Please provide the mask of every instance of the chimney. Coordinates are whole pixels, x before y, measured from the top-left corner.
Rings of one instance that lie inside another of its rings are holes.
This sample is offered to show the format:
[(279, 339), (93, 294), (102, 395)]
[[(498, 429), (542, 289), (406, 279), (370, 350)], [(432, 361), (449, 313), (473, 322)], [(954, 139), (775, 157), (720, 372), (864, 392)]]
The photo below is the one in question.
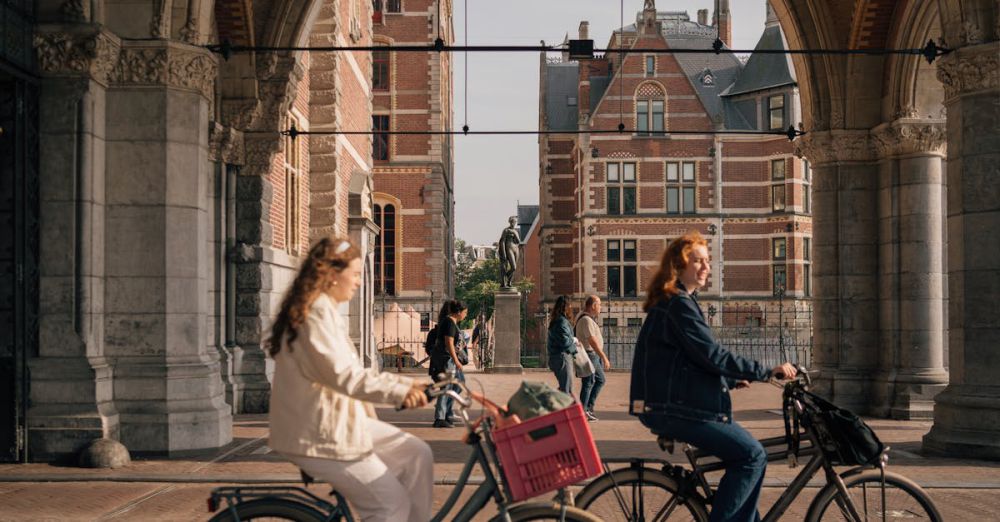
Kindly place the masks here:
[(704, 26), (708, 25), (708, 9), (701, 9), (697, 11), (697, 20), (698, 24)]
[(589, 39), (589, 21), (581, 21), (579, 25), (579, 40), (585, 40)]
[(729, 4), (729, 0), (715, 0), (715, 11), (713, 19), (713, 23), (717, 28), (719, 37), (726, 46), (731, 48), (732, 44), (732, 27), (731, 14)]

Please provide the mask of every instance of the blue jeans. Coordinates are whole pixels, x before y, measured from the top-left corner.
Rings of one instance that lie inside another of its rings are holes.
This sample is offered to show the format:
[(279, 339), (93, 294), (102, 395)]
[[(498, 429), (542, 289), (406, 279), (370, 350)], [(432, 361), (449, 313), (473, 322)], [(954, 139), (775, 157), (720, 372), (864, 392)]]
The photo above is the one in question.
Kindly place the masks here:
[[(451, 412), (451, 409), (454, 399), (446, 395), (441, 395), (436, 400), (434, 412), (434, 420), (446, 420)], [(456, 378), (464, 384), (465, 380), (464, 372), (458, 369), (456, 373)], [(454, 370), (457, 369), (453, 360), (448, 360), (446, 367), (446, 371)], [(450, 389), (457, 391), (461, 390), (456, 385), (452, 385)]]
[(654, 433), (668, 436), (676, 440), (688, 443), (721, 459), (727, 469), (720, 482), (711, 509), (709, 522), (759, 522), (758, 504), (767, 462), (767, 454), (762, 445), (743, 428), (734, 422), (696, 421), (666, 416), (649, 416), (644, 419)]
[(593, 412), (597, 398), (606, 381), (603, 365), (596, 351), (588, 351), (587, 353), (594, 367), (594, 373), (590, 376), (582, 379), (580, 401), (585, 411)]
[(563, 392), (572, 395), (573, 369), (572, 355), (568, 353), (562, 353), (558, 354), (549, 354), (548, 368), (553, 371), (556, 377), (558, 384), (558, 389)]

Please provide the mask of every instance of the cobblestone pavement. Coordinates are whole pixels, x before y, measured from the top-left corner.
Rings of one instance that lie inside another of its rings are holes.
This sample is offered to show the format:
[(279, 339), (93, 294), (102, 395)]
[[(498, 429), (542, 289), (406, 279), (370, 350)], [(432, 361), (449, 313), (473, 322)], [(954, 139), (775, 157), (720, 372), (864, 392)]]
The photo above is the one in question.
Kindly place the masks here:
[[(47, 464), (0, 465), (0, 520), (207, 520), (206, 500), (212, 488), (227, 484), (268, 483), (294, 484), (298, 471), (266, 448), (267, 424), (266, 415), (239, 416), (234, 427), (234, 442), (224, 448), (176, 458), (136, 459), (130, 467), (117, 470), (93, 470)], [(930, 421), (893, 421), (876, 419), (868, 420), (885, 443), (893, 448), (890, 468), (922, 484), (939, 506), (947, 521), (1000, 520), (1000, 463), (994, 462), (926, 457), (920, 454), (920, 438), (932, 427)], [(678, 458), (661, 453), (646, 429), (625, 413), (628, 388), (627, 374), (612, 373), (597, 406), (599, 421), (590, 425), (603, 457), (637, 456), (663, 458), (680, 463)], [(435, 504), (443, 503), (469, 451), (461, 441), (462, 429), (431, 429), (431, 410), (397, 412), (382, 408), (380, 416), (428, 441), (435, 453)], [(779, 412), (781, 391), (768, 385), (755, 384), (751, 389), (734, 393), (737, 420), (759, 437), (779, 435), (783, 430)], [(489, 397), (503, 401), (513, 392), (522, 378), (555, 382), (549, 373), (527, 373), (523, 376), (470, 375), (470, 384), (485, 391)], [(780, 463), (772, 463), (768, 470), (761, 507), (769, 507), (799, 470)], [(811, 487), (798, 499), (783, 520), (800, 520), (817, 488)], [(312, 492), (326, 494), (326, 487), (313, 485)]]

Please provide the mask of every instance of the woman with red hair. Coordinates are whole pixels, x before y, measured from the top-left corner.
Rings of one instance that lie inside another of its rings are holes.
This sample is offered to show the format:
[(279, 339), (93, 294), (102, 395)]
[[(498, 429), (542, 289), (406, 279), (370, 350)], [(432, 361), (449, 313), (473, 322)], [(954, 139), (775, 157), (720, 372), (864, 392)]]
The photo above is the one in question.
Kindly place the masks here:
[(728, 351), (716, 341), (697, 302), (697, 291), (706, 286), (711, 270), (707, 243), (698, 232), (691, 232), (671, 242), (664, 253), (659, 267), (648, 288), (644, 309), (647, 313), (638, 338), (634, 354), (630, 396), (630, 412), (654, 433), (691, 444), (720, 458), (727, 465), (713, 502), (710, 521), (759, 521), (757, 507), (768, 456), (760, 443), (732, 419), (732, 406), (729, 390), (747, 386), (750, 381), (767, 381), (771, 376), (794, 377), (796, 370), (791, 364), (785, 363), (773, 369)]

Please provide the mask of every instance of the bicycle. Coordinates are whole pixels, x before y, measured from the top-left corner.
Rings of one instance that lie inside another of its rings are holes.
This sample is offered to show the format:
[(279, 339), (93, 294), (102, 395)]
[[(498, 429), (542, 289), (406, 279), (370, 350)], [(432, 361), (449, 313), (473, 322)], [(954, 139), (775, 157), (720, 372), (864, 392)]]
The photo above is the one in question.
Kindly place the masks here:
[[(485, 405), (488, 401), (470, 392), (468, 388), (452, 374), (429, 386), (425, 392), (430, 401), (444, 394), (452, 397), (466, 428), (465, 442), (474, 448), (451, 493), (431, 522), (442, 522), (454, 508), (469, 479), (474, 468), (479, 468), (485, 478), (451, 521), (469, 521), (492, 501), (496, 503), (499, 514), (491, 520), (509, 522), (552, 520), (575, 522), (600, 522), (599, 518), (573, 506), (561, 492), (556, 501), (513, 503), (509, 492), (499, 479), (503, 474), (493, 440), (494, 420), (486, 415), (478, 422), (471, 422), (467, 411), (472, 405), (473, 398)], [(331, 500), (323, 499), (301, 487), (250, 486), (246, 487), (221, 487), (213, 490), (208, 501), (209, 513), (220, 511), (211, 518), (209, 522), (232, 522), (267, 519), (312, 522), (316, 521), (353, 522), (354, 518), (344, 497), (334, 490), (330, 492)], [(307, 486), (313, 479), (303, 472), (303, 485)]]
[[(827, 482), (810, 503), (805, 521), (845, 520), (854, 521), (905, 519), (941, 521), (941, 516), (933, 502), (919, 486), (907, 478), (887, 470), (889, 447), (884, 448), (875, 465), (853, 467), (839, 474), (834, 470), (835, 441), (831, 438), (807, 393), (811, 383), (807, 372), (799, 367), (799, 376), (783, 385), (787, 417), (796, 428), (784, 436), (759, 439), (768, 454), (768, 462), (788, 459), (794, 468), (800, 455), (811, 458), (763, 518), (764, 522), (776, 521), (784, 514), (808, 483), (822, 469)], [(705, 475), (725, 468), (720, 461), (702, 463), (710, 455), (685, 444), (684, 451), (692, 469), (672, 464), (662, 459), (604, 459), (605, 473), (586, 486), (576, 497), (577, 505), (609, 521), (652, 522), (690, 520), (707, 522), (714, 492)], [(673, 441), (662, 436), (657, 439), (662, 450), (673, 453)], [(629, 466), (610, 470), (608, 463), (625, 463)]]

